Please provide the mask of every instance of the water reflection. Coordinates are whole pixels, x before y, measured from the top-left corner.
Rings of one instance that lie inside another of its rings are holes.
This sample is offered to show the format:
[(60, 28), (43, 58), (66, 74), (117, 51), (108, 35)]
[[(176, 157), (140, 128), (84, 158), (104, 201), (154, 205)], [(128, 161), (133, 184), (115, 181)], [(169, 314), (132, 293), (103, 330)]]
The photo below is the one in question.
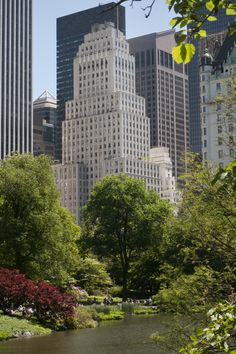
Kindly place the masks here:
[(157, 330), (162, 331), (169, 320), (167, 316), (156, 315), (154, 316), (129, 316), (121, 321), (117, 321), (107, 322), (94, 329), (88, 329), (77, 331), (72, 331), (56, 333), (49, 336), (38, 337), (27, 339), (19, 339), (7, 342), (0, 343), (0, 352), (3, 354), (149, 354), (158, 353), (158, 347), (150, 339), (150, 334)]

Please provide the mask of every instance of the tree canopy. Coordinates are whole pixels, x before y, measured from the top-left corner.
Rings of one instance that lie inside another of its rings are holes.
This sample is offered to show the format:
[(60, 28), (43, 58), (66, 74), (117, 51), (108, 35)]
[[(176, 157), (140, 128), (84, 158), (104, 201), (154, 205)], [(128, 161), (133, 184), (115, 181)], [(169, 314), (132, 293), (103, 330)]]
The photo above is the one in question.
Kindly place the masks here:
[(20, 269), (23, 272), (34, 279), (43, 278), (51, 281), (54, 283), (61, 283), (67, 281), (73, 273), (75, 269), (78, 252), (76, 242), (80, 233), (79, 227), (74, 223), (74, 219), (68, 211), (60, 206), (59, 199), (59, 194), (56, 187), (50, 160), (46, 157), (42, 156), (35, 158), (30, 155), (14, 155), (0, 162), (0, 266)]
[(152, 245), (160, 242), (163, 232), (163, 226), (167, 217), (170, 213), (170, 208), (166, 201), (161, 200), (155, 192), (146, 190), (143, 182), (123, 174), (116, 176), (107, 176), (97, 183), (84, 210), (84, 222), (82, 235), (82, 239), (86, 248), (90, 249), (99, 257), (106, 257), (112, 265), (120, 269), (120, 276), (122, 281), (123, 291), (123, 296), (126, 297), (127, 287), (130, 268), (133, 261), (137, 258)]

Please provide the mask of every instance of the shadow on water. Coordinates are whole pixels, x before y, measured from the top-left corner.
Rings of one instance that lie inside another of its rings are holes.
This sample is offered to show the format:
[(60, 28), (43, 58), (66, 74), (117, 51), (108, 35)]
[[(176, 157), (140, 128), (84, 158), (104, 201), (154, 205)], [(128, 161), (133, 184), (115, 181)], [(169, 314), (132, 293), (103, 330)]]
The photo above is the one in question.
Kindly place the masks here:
[(154, 316), (127, 316), (124, 320), (120, 321), (105, 322), (95, 329), (88, 329), (76, 331), (71, 331), (56, 333), (49, 336), (37, 337), (26, 339), (19, 339), (6, 342), (0, 343), (0, 352), (3, 354), (154, 354), (158, 354), (158, 347), (150, 338), (151, 334), (156, 331), (164, 331), (167, 323), (172, 320), (169, 316), (156, 315)]

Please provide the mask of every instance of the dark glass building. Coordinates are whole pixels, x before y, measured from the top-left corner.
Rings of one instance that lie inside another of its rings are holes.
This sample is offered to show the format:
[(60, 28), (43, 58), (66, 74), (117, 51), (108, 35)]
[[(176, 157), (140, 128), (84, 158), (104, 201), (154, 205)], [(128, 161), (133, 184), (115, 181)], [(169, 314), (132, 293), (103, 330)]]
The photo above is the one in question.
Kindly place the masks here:
[(32, 0), (0, 0), (0, 158), (2, 159), (13, 152), (23, 153), (32, 151)]
[(35, 100), (33, 104), (33, 115), (34, 119), (33, 130), (33, 152), (35, 156), (42, 155), (42, 154), (50, 156), (53, 159), (55, 159), (55, 142), (54, 135), (56, 119), (57, 107), (57, 103), (55, 98), (46, 90), (42, 95)]
[[(199, 67), (200, 61), (200, 50), (201, 42), (195, 40), (193, 42), (196, 48), (196, 53), (193, 58), (189, 65), (188, 71), (189, 75), (189, 109), (190, 131), (190, 147), (193, 152), (201, 153), (201, 123), (200, 100), (200, 71)], [(208, 36), (221, 32), (227, 28), (231, 24), (235, 21), (235, 16), (228, 16), (225, 14), (225, 10), (222, 10), (217, 17), (219, 17), (217, 21), (210, 22), (206, 22), (203, 27), (207, 32)], [(191, 24), (187, 27), (191, 29)]]
[(91, 31), (91, 27), (96, 23), (113, 22), (117, 28), (119, 28), (125, 35), (125, 8), (121, 6), (111, 9), (110, 8), (116, 3), (112, 2), (105, 5), (100, 5), (96, 7), (59, 18), (57, 20), (57, 94), (58, 108), (57, 117), (56, 140), (56, 159), (61, 161), (62, 149), (62, 122), (64, 119), (65, 101), (73, 99), (73, 60), (77, 53), (79, 45), (83, 42), (84, 36)]

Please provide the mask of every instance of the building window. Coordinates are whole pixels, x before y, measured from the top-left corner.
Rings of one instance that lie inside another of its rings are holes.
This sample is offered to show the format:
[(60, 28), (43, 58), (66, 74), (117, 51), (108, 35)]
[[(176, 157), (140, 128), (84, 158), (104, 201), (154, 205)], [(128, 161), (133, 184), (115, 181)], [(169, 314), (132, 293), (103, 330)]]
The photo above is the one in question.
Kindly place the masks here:
[(223, 158), (223, 150), (218, 150), (218, 158)]
[(229, 148), (229, 153), (230, 157), (234, 158), (235, 156), (235, 150), (231, 148), (230, 150)]

